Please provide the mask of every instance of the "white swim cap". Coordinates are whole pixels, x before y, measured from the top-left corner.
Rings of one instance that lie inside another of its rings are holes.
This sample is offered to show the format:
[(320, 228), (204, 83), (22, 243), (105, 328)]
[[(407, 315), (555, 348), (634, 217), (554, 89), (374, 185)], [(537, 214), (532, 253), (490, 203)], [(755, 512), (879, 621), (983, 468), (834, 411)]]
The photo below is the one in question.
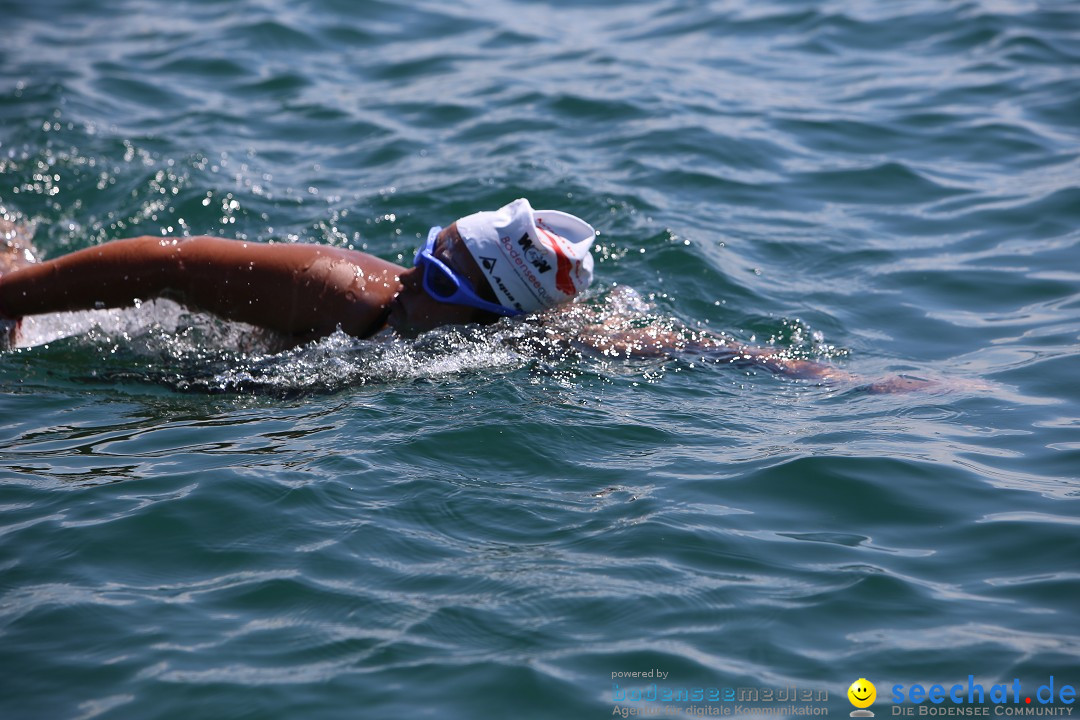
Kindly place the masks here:
[(501, 305), (528, 313), (554, 306), (570, 300), (588, 287), (592, 279), (593, 259), (589, 251), (595, 236), (595, 230), (582, 219), (564, 212), (548, 210), (533, 210), (528, 200), (521, 198), (495, 211), (476, 213), (457, 220), (457, 229), (468, 250), (484, 272)]

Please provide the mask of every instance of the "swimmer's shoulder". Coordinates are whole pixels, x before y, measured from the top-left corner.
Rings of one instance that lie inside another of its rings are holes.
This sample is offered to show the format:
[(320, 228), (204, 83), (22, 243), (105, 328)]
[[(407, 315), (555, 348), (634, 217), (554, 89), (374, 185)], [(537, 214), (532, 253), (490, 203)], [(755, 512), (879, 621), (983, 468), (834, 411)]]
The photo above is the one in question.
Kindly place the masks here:
[(399, 275), (405, 268), (362, 251), (343, 249), (336, 249), (337, 256), (348, 261), (356, 270), (352, 280), (335, 309), (340, 318), (341, 329), (348, 334), (362, 338), (369, 338), (385, 328), (389, 314), (389, 305), (400, 289)]
[(335, 248), (339, 256), (347, 259), (359, 268), (363, 269), (366, 274), (387, 275), (395, 277), (406, 269), (401, 266), (363, 251), (344, 248)]

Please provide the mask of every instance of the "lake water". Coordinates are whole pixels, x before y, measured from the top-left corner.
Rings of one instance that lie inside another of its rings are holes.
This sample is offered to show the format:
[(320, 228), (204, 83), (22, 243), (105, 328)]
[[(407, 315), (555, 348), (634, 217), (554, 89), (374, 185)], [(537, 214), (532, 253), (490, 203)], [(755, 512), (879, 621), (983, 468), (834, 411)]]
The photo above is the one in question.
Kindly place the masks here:
[[(935, 390), (885, 396), (687, 358), (639, 362), (536, 348), (527, 325), (449, 329), (411, 341), (336, 337), (280, 355), (267, 352), (249, 332), (168, 305), (35, 320), (36, 346), (0, 353), (0, 718), (603, 718), (632, 710), (732, 709), (736, 702), (647, 701), (652, 683), (664, 688), (799, 688), (828, 696), (804, 706), (847, 717), (847, 686), (860, 677), (877, 683), (877, 717), (890, 716), (892, 686), (964, 683), (1080, 684), (1080, 9), (1076, 2), (739, 0), (399, 2), (387, 0), (0, 1), (0, 204), (11, 217), (36, 223), (36, 241), (46, 258), (132, 234), (192, 234), (350, 246), (406, 263), (430, 226), (522, 197), (587, 218), (600, 230), (592, 308), (717, 332), (836, 365), (869, 380), (900, 374), (943, 380)], [(663, 679), (612, 675), (656, 670)]]

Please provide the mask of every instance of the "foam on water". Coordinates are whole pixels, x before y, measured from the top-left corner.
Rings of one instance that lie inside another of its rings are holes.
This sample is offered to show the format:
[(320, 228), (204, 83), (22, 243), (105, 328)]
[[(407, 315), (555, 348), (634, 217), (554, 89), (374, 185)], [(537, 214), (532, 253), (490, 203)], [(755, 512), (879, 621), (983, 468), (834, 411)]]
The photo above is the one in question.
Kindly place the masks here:
[[(631, 287), (619, 286), (594, 292), (576, 304), (522, 322), (505, 319), (491, 327), (463, 326), (436, 329), (410, 341), (386, 331), (367, 341), (339, 333), (284, 351), (285, 338), (242, 323), (227, 322), (189, 311), (177, 303), (163, 299), (140, 302), (131, 309), (109, 309), (30, 316), (21, 320), (13, 350), (25, 352), (62, 341), (92, 353), (113, 356), (106, 368), (91, 370), (93, 378), (160, 382), (178, 390), (288, 395), (336, 391), (356, 384), (409, 382), (465, 373), (510, 371), (527, 365), (570, 377), (581, 372), (640, 374), (653, 381), (662, 378), (667, 362), (683, 358), (705, 364), (727, 361), (677, 349), (635, 359), (621, 351), (595, 350), (579, 341), (583, 334), (619, 335), (623, 331), (645, 328), (676, 333), (686, 338), (710, 337), (730, 341), (729, 335), (693, 330), (662, 312)], [(828, 359), (845, 356), (845, 351), (824, 343), (822, 335), (798, 320), (780, 319), (765, 342), (779, 357)]]

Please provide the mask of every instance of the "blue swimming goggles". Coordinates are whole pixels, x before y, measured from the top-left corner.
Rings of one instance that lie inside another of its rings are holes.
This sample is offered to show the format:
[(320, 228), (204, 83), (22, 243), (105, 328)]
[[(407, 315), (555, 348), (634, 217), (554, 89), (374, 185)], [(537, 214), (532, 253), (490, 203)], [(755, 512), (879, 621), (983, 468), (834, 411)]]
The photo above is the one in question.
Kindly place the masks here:
[(430, 229), (425, 246), (418, 250), (414, 259), (414, 266), (423, 267), (423, 286), (428, 295), (439, 302), (466, 305), (505, 316), (514, 316), (522, 314), (519, 310), (489, 302), (479, 297), (466, 279), (457, 275), (441, 260), (433, 255), (434, 246), (443, 227), (435, 226)]

